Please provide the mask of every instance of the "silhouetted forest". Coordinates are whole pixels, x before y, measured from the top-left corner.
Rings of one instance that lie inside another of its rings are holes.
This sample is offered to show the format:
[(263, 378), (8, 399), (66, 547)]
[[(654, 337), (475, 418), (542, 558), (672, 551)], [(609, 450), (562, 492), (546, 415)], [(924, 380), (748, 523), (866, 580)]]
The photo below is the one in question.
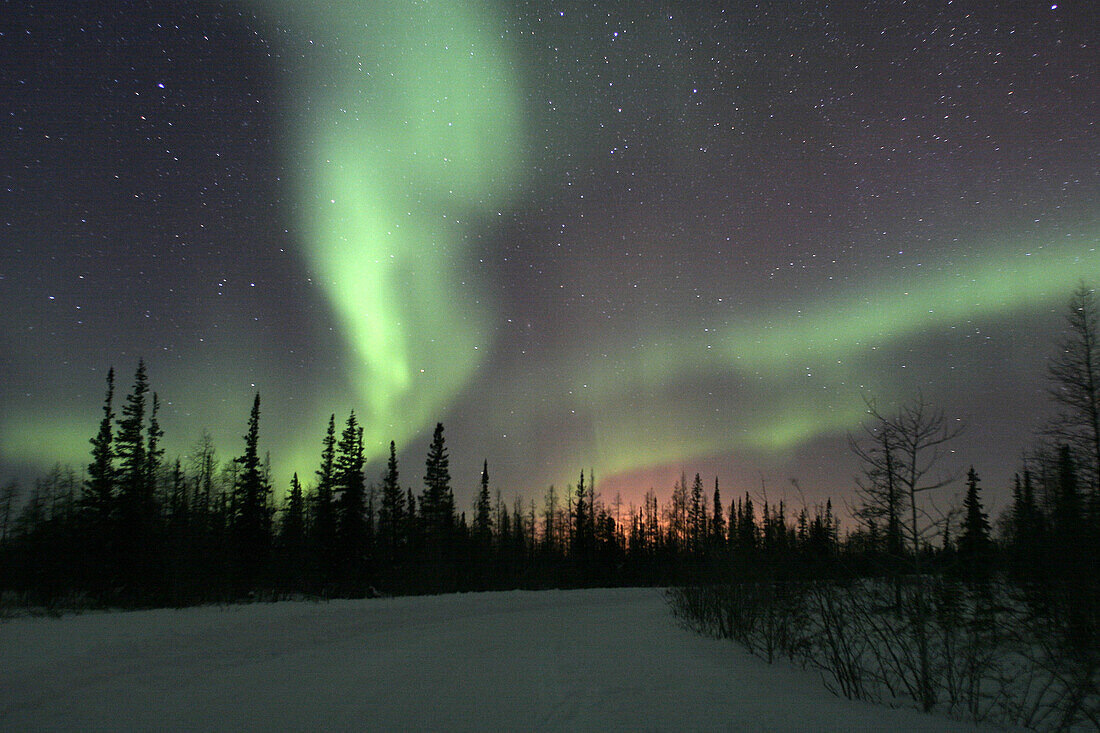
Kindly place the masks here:
[(577, 483), (560, 491), (551, 485), (540, 502), (507, 501), (490, 487), (490, 466), (484, 462), (477, 499), (467, 512), (456, 508), (443, 425), (437, 425), (423, 466), (405, 483), (392, 441), (386, 469), (372, 482), (364, 476), (363, 432), (353, 411), (339, 426), (335, 414), (318, 440), (318, 468), (307, 484), (294, 474), (282, 500), (276, 503), (267, 459), (260, 459), (261, 400), (255, 395), (240, 455), (222, 462), (205, 435), (187, 456), (166, 462), (158, 419), (159, 398), (150, 388), (143, 363), (139, 363), (130, 389), (116, 414), (114, 373), (109, 371), (99, 428), (91, 439), (90, 462), (82, 474), (60, 467), (35, 483), (16, 509), (18, 488), (10, 484), (2, 497), (2, 586), (24, 604), (50, 607), (182, 605), (216, 601), (297, 596), (340, 597), (494, 589), (667, 584), (709, 576), (730, 563), (795, 562), (808, 568), (826, 565), (844, 553), (832, 505), (790, 510), (784, 503), (757, 505), (748, 493), (724, 500), (717, 480), (705, 486), (700, 474), (677, 481), (666, 503), (650, 490), (639, 509), (605, 502), (594, 492), (592, 475), (579, 470)]
[(955, 481), (939, 464), (962, 429), (919, 396), (890, 413), (868, 403), (868, 423), (849, 443), (862, 466), (854, 514), (859, 525), (829, 551), (840, 553), (817, 575), (807, 577), (805, 565), (754, 563), (738, 567), (726, 581), (713, 577), (670, 590), (674, 611), (700, 632), (732, 639), (771, 662), (780, 658), (818, 670), (834, 692), (850, 698), (887, 702), (908, 699), (926, 711), (940, 710), (967, 718), (1047, 730), (1100, 729), (1100, 377), (1097, 306), (1093, 292), (1082, 285), (1070, 300), (1064, 334), (1048, 364), (1049, 393), (1058, 413), (1042, 430), (1015, 477), (1010, 508), (995, 522), (990, 522), (983, 505), (979, 472), (972, 466), (966, 474), (963, 505), (937, 512), (932, 497)]
[(422, 468), (399, 466), (393, 442), (381, 476), (364, 475), (363, 431), (353, 411), (341, 422), (333, 414), (318, 441), (315, 475), (291, 478), (282, 501), (274, 502), (274, 479), (261, 452), (262, 412), (258, 393), (247, 417), (240, 456), (221, 460), (206, 435), (184, 456), (167, 460), (158, 419), (160, 403), (139, 361), (131, 387), (119, 402), (113, 369), (108, 374), (99, 427), (90, 438), (89, 463), (79, 472), (61, 466), (23, 491), (13, 482), (0, 489), (0, 585), (6, 604), (52, 608), (135, 607), (295, 597), (341, 597), (498, 589), (630, 585), (674, 586), (672, 604), (687, 621), (705, 632), (737, 640), (770, 660), (783, 656), (823, 670), (839, 694), (886, 701), (907, 695), (921, 706), (1038, 727), (1100, 723), (1100, 358), (1095, 294), (1083, 285), (1071, 296), (1063, 338), (1049, 361), (1050, 396), (1058, 412), (1020, 462), (1010, 510), (993, 522), (984, 509), (979, 470), (969, 468), (963, 505), (936, 512), (932, 496), (960, 479), (942, 473), (940, 463), (962, 428), (920, 396), (889, 412), (868, 401), (866, 424), (849, 442), (862, 467), (851, 503), (853, 526), (843, 533), (833, 504), (792, 507), (684, 474), (663, 502), (651, 489), (640, 508), (605, 501), (595, 493), (591, 472), (560, 491), (551, 486), (539, 502), (507, 501), (491, 490), (490, 465), (483, 464), (479, 493), (467, 512), (456, 506), (443, 425), (437, 425)]

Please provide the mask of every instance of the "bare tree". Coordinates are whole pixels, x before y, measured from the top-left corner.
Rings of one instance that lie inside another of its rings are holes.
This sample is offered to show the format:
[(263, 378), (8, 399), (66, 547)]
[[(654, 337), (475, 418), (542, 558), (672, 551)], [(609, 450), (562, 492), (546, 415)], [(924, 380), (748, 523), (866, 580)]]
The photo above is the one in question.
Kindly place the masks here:
[(870, 476), (875, 489), (865, 488), (864, 493), (882, 511), (896, 513), (915, 583), (912, 606), (912, 621), (918, 649), (920, 702), (926, 711), (936, 704), (928, 643), (928, 604), (923, 586), (921, 559), (922, 548), (939, 529), (937, 522), (933, 522), (918, 496), (948, 485), (952, 478), (939, 475), (937, 467), (944, 454), (945, 446), (962, 433), (965, 425), (948, 421), (942, 410), (934, 408), (919, 394), (916, 399), (901, 406), (894, 414), (888, 415), (880, 411), (872, 400), (866, 404), (871, 421), (863, 427), (868, 439), (863, 442), (851, 439), (852, 449), (863, 464), (865, 475)]
[(911, 558), (914, 572), (919, 573), (920, 550), (942, 529), (919, 500), (920, 495), (944, 487), (954, 480), (954, 476), (941, 474), (937, 468), (944, 454), (945, 446), (960, 435), (966, 427), (960, 422), (949, 423), (942, 410), (931, 407), (921, 394), (916, 399), (901, 406), (894, 414), (888, 415), (880, 411), (873, 400), (867, 402), (867, 411), (871, 421), (862, 427), (867, 438), (862, 441), (850, 436), (849, 441), (852, 450), (863, 465), (866, 481), (860, 481), (861, 497), (873, 505), (856, 509), (872, 516), (883, 516), (888, 523), (897, 522), (901, 547)]
[(901, 525), (902, 504), (898, 478), (898, 466), (895, 456), (896, 448), (892, 443), (892, 436), (889, 431), (875, 426), (864, 426), (871, 439), (861, 443), (854, 436), (849, 436), (850, 449), (860, 458), (863, 474), (856, 478), (856, 492), (860, 502), (852, 512), (856, 517), (867, 522), (870, 528), (881, 522), (885, 525), (885, 552), (889, 557), (899, 559), (904, 555)]
[(558, 536), (559, 526), (557, 516), (560, 511), (558, 497), (554, 486), (550, 485), (544, 498), (543, 525), (544, 546), (547, 551), (556, 551), (559, 544)]
[(212, 436), (204, 430), (186, 458), (188, 471), (194, 491), (194, 496), (190, 502), (193, 509), (204, 515), (210, 511), (212, 497), (216, 492), (215, 484), (217, 477), (218, 460)]
[(19, 487), (17, 482), (13, 479), (8, 483), (0, 487), (0, 546), (5, 544), (8, 538), (8, 531), (10, 526), (16, 499), (19, 493)]
[(1070, 445), (1081, 459), (1080, 466), (1094, 492), (1100, 483), (1100, 337), (1097, 332), (1100, 319), (1094, 290), (1081, 283), (1072, 294), (1066, 316), (1067, 330), (1059, 344), (1059, 351), (1048, 363), (1048, 376), (1051, 382), (1050, 394), (1061, 407), (1060, 413), (1048, 427), (1046, 431), (1060, 443)]

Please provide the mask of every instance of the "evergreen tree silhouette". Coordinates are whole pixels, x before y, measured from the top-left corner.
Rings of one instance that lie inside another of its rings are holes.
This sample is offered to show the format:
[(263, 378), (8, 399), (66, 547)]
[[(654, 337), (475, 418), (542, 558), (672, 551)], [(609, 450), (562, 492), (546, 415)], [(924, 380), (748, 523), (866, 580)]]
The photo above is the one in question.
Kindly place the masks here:
[(580, 472), (579, 482), (576, 490), (574, 504), (574, 518), (572, 538), (572, 551), (575, 558), (582, 558), (586, 556), (589, 548), (588, 535), (589, 520), (588, 515), (589, 507), (587, 500), (584, 471)]
[(116, 476), (113, 459), (114, 455), (112, 450), (114, 413), (112, 404), (114, 391), (114, 371), (112, 366), (107, 374), (107, 388), (103, 408), (103, 414), (97, 434), (90, 441), (92, 445), (92, 460), (87, 469), (87, 479), (83, 487), (81, 503), (88, 516), (88, 521), (103, 531), (107, 531), (108, 523), (114, 508), (114, 492)]
[(980, 479), (972, 465), (967, 474), (967, 492), (964, 501), (965, 515), (958, 544), (958, 551), (963, 567), (963, 573), (968, 577), (977, 579), (986, 576), (991, 557), (990, 550), (990, 525), (981, 503), (979, 484)]
[(438, 551), (450, 537), (454, 523), (453, 495), (451, 493), (448, 455), (445, 443), (442, 424), (437, 422), (426, 460), (426, 468), (424, 480), (425, 488), (420, 501), (420, 516), (426, 542)]
[(1086, 524), (1078, 482), (1078, 470), (1071, 447), (1063, 444), (1058, 451), (1056, 492), (1052, 511), (1048, 561), (1044, 570), (1050, 575), (1043, 581), (1051, 590), (1055, 606), (1062, 617), (1060, 633), (1071, 649), (1097, 649), (1100, 642), (1100, 586), (1095, 578), (1098, 556), (1095, 537)]
[(114, 442), (118, 468), (117, 478), (118, 482), (117, 496), (118, 518), (117, 533), (121, 579), (128, 592), (134, 597), (147, 595), (157, 509), (149, 474), (145, 436), (146, 397), (149, 389), (144, 360), (139, 360), (132, 390), (126, 397)]
[(400, 486), (395, 444), (391, 440), (389, 457), (382, 483), (382, 494), (379, 515), (378, 538), (384, 556), (388, 562), (393, 562), (396, 556), (404, 528), (405, 495)]
[(297, 473), (294, 472), (291, 482), (290, 489), (287, 495), (280, 530), (280, 541), (290, 554), (297, 556), (301, 554), (305, 538), (305, 511), (303, 490)]
[(360, 571), (367, 543), (366, 496), (363, 473), (364, 459), (361, 430), (353, 410), (349, 416), (337, 446), (334, 466), (337, 554), (348, 580)]
[(317, 483), (313, 498), (313, 518), (311, 532), (316, 554), (319, 562), (319, 570), (324, 579), (331, 581), (335, 568), (336, 534), (336, 513), (334, 503), (336, 438), (335, 437), (335, 415), (331, 414), (323, 441), (320, 468), (316, 471)]
[(406, 492), (405, 509), (404, 538), (409, 547), (410, 555), (414, 551), (419, 549), (421, 540), (420, 531), (420, 517), (418, 513), (417, 502), (413, 489), (409, 488)]
[(163, 436), (163, 431), (160, 427), (158, 416), (160, 405), (158, 394), (154, 391), (152, 395), (152, 399), (147, 436), (147, 443), (145, 456), (146, 466), (146, 481), (150, 491), (155, 493), (157, 487), (164, 450), (160, 445), (160, 441)]
[(118, 430), (115, 442), (115, 452), (119, 462), (118, 472), (120, 513), (125, 526), (123, 531), (131, 530), (143, 512), (145, 503), (149, 500), (149, 492), (144, 431), (146, 400), (148, 385), (144, 363), (139, 361), (132, 390), (127, 396), (122, 411), (122, 416), (117, 423)]
[(740, 547), (741, 531), (742, 508), (740, 497), (735, 500), (731, 499), (729, 510), (727, 531), (728, 545), (731, 550)]
[(1030, 582), (1038, 581), (1041, 566), (1040, 555), (1044, 550), (1043, 534), (1044, 518), (1037, 504), (1036, 500), (1031, 471), (1025, 467), (1022, 481), (1017, 474), (1012, 518), (1014, 527), (1013, 536), (1013, 553), (1018, 578)]
[(703, 494), (703, 487), (700, 474), (696, 472), (692, 485), (690, 495), (690, 502), (688, 506), (687, 526), (688, 532), (688, 545), (693, 553), (698, 553), (701, 549), (704, 535), (703, 530), (705, 523), (705, 514), (702, 502)]
[(713, 514), (711, 522), (711, 534), (714, 547), (720, 547), (726, 543), (726, 522), (720, 493), (718, 477), (716, 475), (715, 480), (713, 499)]
[(738, 542), (738, 546), (741, 551), (750, 553), (756, 550), (758, 545), (758, 529), (756, 523), (754, 508), (751, 498), (747, 492), (746, 492), (738, 524), (739, 533)]
[(250, 586), (256, 582), (267, 559), (271, 544), (271, 518), (269, 507), (270, 486), (265, 480), (259, 457), (258, 446), (260, 407), (260, 396), (258, 392), (254, 397), (246, 434), (244, 454), (236, 460), (239, 467), (233, 491), (233, 513), (231, 521), (233, 533), (237, 548), (244, 582)]
[(1077, 471), (1072, 449), (1067, 445), (1063, 445), (1058, 448), (1057, 480), (1052, 517), (1052, 527), (1056, 552), (1064, 561), (1078, 553), (1083, 538), (1082, 503), (1077, 481)]
[(115, 415), (113, 411), (114, 373), (113, 367), (108, 370), (106, 392), (103, 408), (103, 415), (96, 436), (90, 440), (92, 447), (92, 459), (87, 469), (87, 478), (82, 489), (80, 505), (82, 519), (88, 543), (86, 559), (89, 578), (95, 590), (101, 590), (104, 583), (113, 573), (115, 557), (113, 551), (114, 524), (116, 504), (116, 472), (114, 464), (113, 437), (113, 426)]
[(491, 515), (492, 509), (489, 488), (489, 476), (487, 466), (487, 459), (483, 463), (483, 470), (481, 474), (481, 486), (475, 508), (475, 514), (473, 528), (475, 540), (480, 547), (485, 548), (491, 545), (492, 537), (492, 526)]
[(689, 492), (686, 478), (686, 474), (682, 473), (679, 480), (674, 484), (669, 510), (668, 532), (670, 541), (677, 552), (683, 551), (689, 544), (690, 539), (689, 512)]

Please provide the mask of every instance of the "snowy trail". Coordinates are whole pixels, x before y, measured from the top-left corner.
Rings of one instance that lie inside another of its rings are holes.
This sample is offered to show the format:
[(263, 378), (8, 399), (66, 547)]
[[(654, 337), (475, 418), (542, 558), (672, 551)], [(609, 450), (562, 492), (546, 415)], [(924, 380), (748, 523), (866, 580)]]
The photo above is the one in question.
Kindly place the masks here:
[(974, 730), (972, 725), (838, 699), (826, 692), (814, 674), (764, 664), (730, 643), (702, 638), (680, 628), (670, 615), (660, 592), (652, 589), (594, 590), (496, 593), (321, 603), (300, 602), (212, 608), (95, 614), (55, 619), (21, 619), (0, 623), (0, 730), (720, 730), (889, 731)]

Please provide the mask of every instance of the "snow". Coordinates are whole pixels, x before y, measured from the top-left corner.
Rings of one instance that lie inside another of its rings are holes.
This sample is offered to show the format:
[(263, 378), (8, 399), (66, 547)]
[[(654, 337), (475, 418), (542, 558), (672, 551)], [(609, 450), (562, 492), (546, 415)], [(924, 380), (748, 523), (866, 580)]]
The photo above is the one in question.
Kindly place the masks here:
[(298, 602), (15, 619), (0, 623), (0, 730), (471, 730), (721, 730), (890, 731), (975, 730), (971, 724), (837, 698), (826, 691), (815, 673), (765, 663), (728, 642), (700, 637), (678, 625), (658, 589), (597, 589), (593, 590), (489, 593), (326, 602)]

